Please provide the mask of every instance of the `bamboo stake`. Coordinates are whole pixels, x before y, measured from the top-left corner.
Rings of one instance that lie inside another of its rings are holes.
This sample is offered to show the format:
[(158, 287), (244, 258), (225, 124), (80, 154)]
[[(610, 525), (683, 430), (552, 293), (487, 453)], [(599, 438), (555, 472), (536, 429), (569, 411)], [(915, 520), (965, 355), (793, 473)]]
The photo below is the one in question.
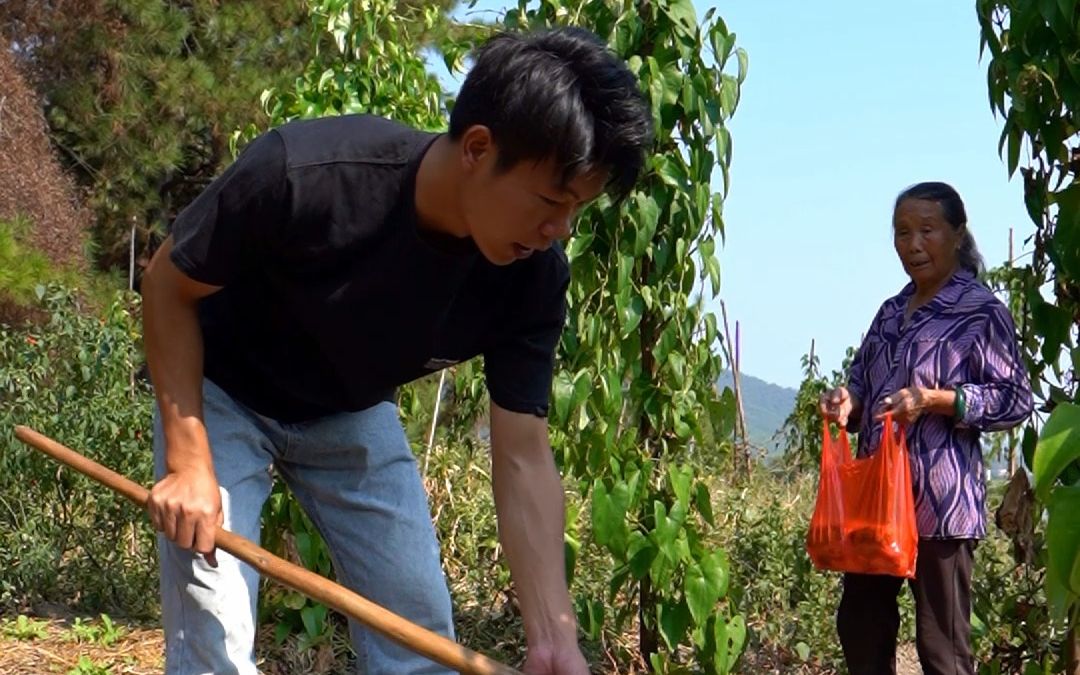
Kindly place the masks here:
[(426, 477), (428, 468), (429, 460), (433, 446), (442, 396), (442, 392), (446, 377), (446, 369), (444, 368), (440, 373), (440, 377), (437, 390), (432, 418), (426, 450), (423, 463), (422, 475)]

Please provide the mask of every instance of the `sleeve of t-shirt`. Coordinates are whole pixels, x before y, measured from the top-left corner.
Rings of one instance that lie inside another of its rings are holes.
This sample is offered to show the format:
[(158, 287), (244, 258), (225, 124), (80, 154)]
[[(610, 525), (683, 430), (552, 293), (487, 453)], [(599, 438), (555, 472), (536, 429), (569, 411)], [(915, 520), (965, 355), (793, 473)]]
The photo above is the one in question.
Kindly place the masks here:
[(534, 292), (513, 305), (517, 316), (514, 327), (505, 338), (484, 353), (486, 381), (491, 400), (500, 407), (515, 412), (545, 417), (548, 413), (553, 375), (555, 352), (565, 324), (566, 312), (566, 292), (569, 282), (569, 272), (562, 263), (537, 280)]
[(254, 260), (275, 230), (275, 224), (287, 215), (289, 207), (284, 143), (276, 131), (268, 131), (249, 143), (234, 162), (199, 195), (174, 221), (170, 230), (173, 237), (171, 260), (184, 273), (193, 279), (210, 285), (223, 286)]

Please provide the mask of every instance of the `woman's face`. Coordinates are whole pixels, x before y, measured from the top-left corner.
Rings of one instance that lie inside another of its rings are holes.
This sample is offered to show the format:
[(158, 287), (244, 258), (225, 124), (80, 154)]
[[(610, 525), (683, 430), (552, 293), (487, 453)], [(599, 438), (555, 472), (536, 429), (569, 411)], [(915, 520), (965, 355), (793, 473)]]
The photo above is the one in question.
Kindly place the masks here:
[(961, 239), (959, 233), (945, 220), (941, 203), (919, 199), (905, 199), (898, 205), (894, 214), (894, 246), (905, 271), (915, 284), (917, 289), (930, 290), (938, 288), (953, 274), (958, 262), (958, 251)]

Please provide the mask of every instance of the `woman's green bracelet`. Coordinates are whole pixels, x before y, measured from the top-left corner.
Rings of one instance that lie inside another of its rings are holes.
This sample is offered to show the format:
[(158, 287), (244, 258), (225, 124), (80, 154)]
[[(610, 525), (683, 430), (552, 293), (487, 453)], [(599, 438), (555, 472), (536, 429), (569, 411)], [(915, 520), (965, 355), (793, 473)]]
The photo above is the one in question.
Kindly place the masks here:
[(966, 412), (966, 404), (965, 395), (962, 386), (957, 386), (955, 389), (955, 402), (954, 406), (955, 412), (955, 418), (958, 420), (963, 420)]

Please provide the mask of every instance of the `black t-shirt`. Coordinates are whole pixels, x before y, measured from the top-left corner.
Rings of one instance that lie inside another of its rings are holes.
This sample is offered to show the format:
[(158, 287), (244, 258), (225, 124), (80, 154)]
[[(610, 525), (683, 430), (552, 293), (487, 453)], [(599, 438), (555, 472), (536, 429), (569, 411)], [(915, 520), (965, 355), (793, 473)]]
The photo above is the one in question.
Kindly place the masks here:
[(262, 135), (174, 221), (172, 261), (192, 279), (224, 288), (200, 301), (199, 312), (205, 347), (205, 375), (251, 409), (283, 422), (303, 421), (338, 412), (359, 410), (393, 398), (395, 387), (457, 362), (483, 354), (488, 388), (493, 401), (508, 410), (546, 416), (556, 347), (564, 322), (569, 266), (558, 246), (502, 268), (485, 260), (471, 240), (435, 235), (417, 226), (414, 198), (416, 170), (425, 151), (437, 136), (371, 116), (343, 116), (289, 123)]

